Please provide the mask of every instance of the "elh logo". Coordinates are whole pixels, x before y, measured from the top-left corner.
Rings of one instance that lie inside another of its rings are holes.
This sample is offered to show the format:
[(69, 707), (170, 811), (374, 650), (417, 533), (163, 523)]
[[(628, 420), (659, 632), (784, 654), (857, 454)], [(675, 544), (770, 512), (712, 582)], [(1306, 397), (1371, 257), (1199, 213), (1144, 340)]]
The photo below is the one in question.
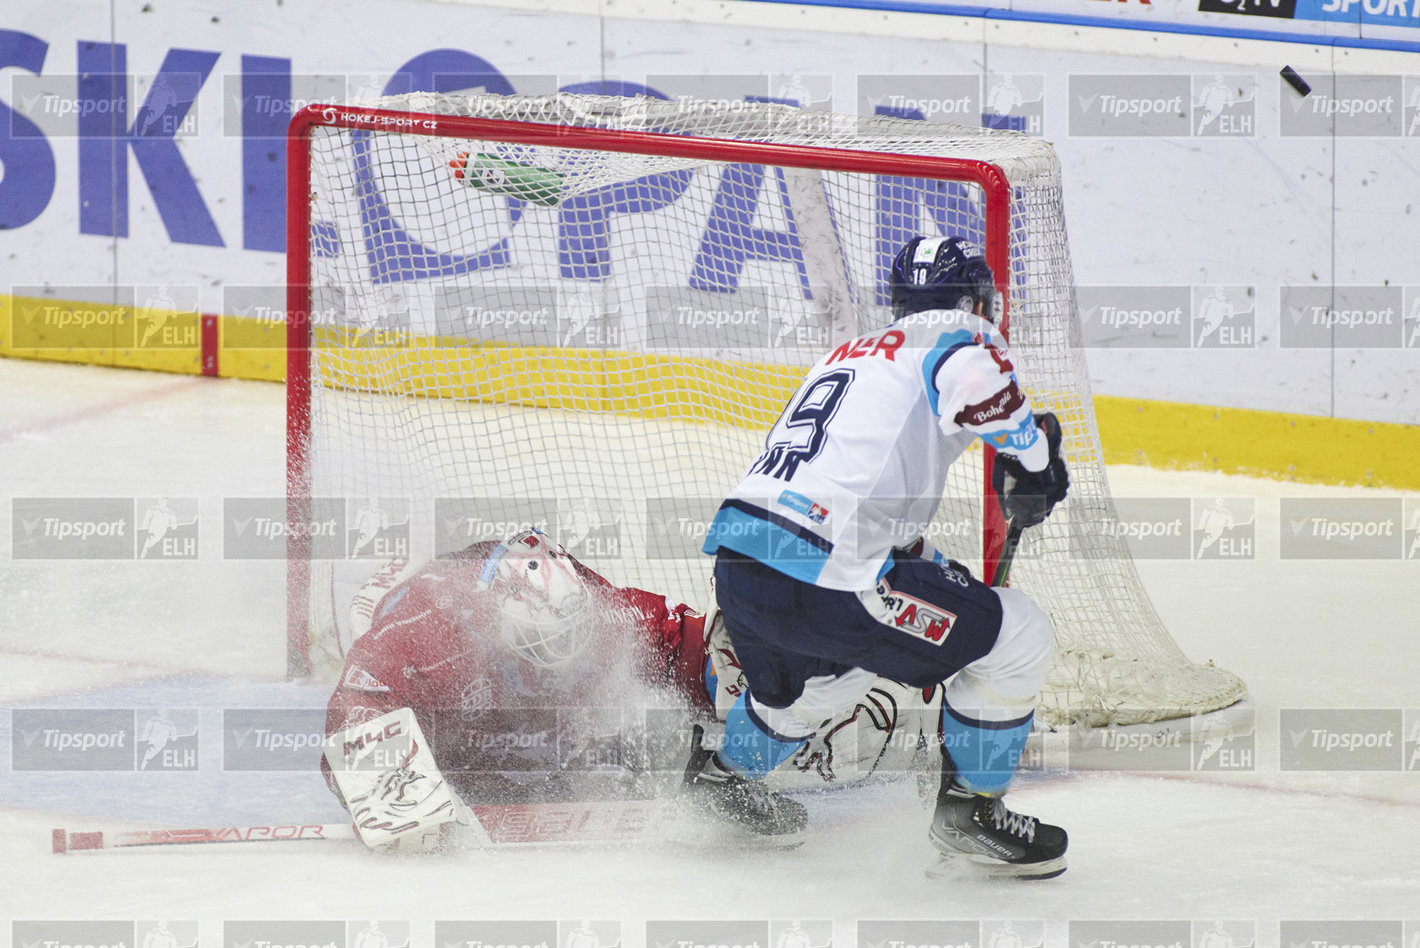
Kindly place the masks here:
[(1194, 559), (1253, 559), (1256, 555), (1256, 499), (1251, 497), (1218, 497), (1209, 498), (1192, 498), (1192, 535)]
[(139, 560), (190, 560), (198, 558), (199, 503), (196, 498), (159, 498), (137, 498), (138, 523), (135, 533), (136, 555)]
[(578, 559), (594, 560), (620, 557), (622, 550), (622, 532), (625, 521), (624, 503), (618, 498), (595, 498), (583, 497), (560, 500), (557, 506), (556, 531), (554, 537), (568, 552)]
[(1403, 499), (1402, 512), (1403, 521), (1402, 540), (1403, 557), (1408, 560), (1420, 560), (1420, 498), (1408, 497)]
[(981, 125), (987, 128), (1013, 130), (1037, 137), (1044, 135), (1045, 93), (1045, 76), (1041, 74), (1016, 74), (985, 75), (982, 80), (982, 104)]
[(1413, 350), (1420, 350), (1420, 286), (1408, 286), (1403, 288), (1403, 307), (1404, 317), (1402, 321), (1402, 335), (1401, 339), (1403, 348)]
[(409, 556), (411, 533), (410, 501), (406, 498), (389, 498), (370, 497), (361, 499), (346, 499), (346, 556), (350, 559), (386, 559)]
[(1214, 74), (1192, 77), (1192, 103), (1193, 135), (1203, 137), (1252, 137), (1256, 135), (1256, 77), (1250, 74)]
[(199, 753), (199, 712), (195, 709), (168, 710), (160, 709), (154, 711), (139, 711), (136, 743), (138, 771), (190, 771), (198, 769)]
[(1231, 717), (1220, 714), (1200, 715), (1190, 719), (1191, 730), (1192, 770), (1197, 771), (1253, 771), (1256, 764), (1255, 739), (1255, 717), (1253, 711), (1237, 712)]
[(140, 936), (138, 943), (139, 948), (195, 948), (198, 944), (198, 922), (191, 920), (137, 920), (136, 929)]
[(620, 948), (622, 941), (621, 922), (611, 920), (584, 920), (559, 921), (557, 926), (558, 932), (558, 945), (562, 948)]
[(346, 923), (346, 944), (351, 948), (409, 948), (411, 943), (410, 934), (410, 925), (409, 921), (372, 920), (359, 922), (351, 921)]
[(1420, 136), (1420, 76), (1405, 76), (1403, 85), (1404, 93), (1403, 128), (1406, 137), (1413, 137)]
[(1254, 286), (1192, 286), (1192, 347), (1198, 349), (1221, 348), (1255, 348), (1257, 343), (1256, 324), (1256, 295)]
[(1256, 922), (1251, 920), (1236, 920), (1232, 921), (1214, 921), (1206, 923), (1196, 921), (1192, 923), (1192, 948), (1253, 948), (1256, 944)]

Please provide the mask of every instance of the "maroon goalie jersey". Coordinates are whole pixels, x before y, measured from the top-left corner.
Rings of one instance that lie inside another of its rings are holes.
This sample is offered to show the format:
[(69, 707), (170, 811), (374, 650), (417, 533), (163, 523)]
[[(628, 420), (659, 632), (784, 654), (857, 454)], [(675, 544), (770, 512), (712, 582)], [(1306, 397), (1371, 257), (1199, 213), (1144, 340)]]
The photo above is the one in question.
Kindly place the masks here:
[(526, 802), (654, 791), (656, 741), (686, 743), (688, 734), (654, 735), (656, 721), (684, 720), (685, 708), (710, 710), (703, 677), (706, 663), (703, 615), (648, 591), (615, 585), (568, 556), (591, 600), (589, 637), (575, 658), (556, 667), (542, 667), (518, 655), (500, 635), (499, 590), (479, 582), (499, 543), (474, 544), (456, 556), (433, 561), (386, 593), (375, 606), (371, 628), (352, 643), (338, 684), (328, 703), (326, 735), (403, 706), (414, 710), (443, 775), (468, 803)]

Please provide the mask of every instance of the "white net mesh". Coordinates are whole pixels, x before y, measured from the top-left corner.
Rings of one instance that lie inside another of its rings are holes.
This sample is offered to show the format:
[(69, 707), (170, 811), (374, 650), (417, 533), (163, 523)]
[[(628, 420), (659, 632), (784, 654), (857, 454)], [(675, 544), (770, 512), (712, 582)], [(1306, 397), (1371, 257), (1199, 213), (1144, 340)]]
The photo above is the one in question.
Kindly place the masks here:
[[(387, 540), (342, 551), (361, 559), (390, 552), (435, 555), (530, 524), (541, 525), (611, 580), (703, 606), (711, 560), (697, 552), (706, 526), (807, 368), (831, 345), (888, 322), (885, 276), (895, 250), (917, 233), (957, 233), (984, 243), (986, 220), (981, 190), (962, 181), (781, 167), (753, 157), (727, 160), (587, 149), (575, 127), (660, 133), (671, 152), (698, 138), (987, 160), (1010, 181), (1010, 346), (1034, 403), (1060, 416), (1072, 481), (1070, 499), (1024, 543), (1011, 579), (1045, 605), (1055, 620), (1060, 650), (1039, 713), (1048, 723), (1131, 723), (1215, 710), (1243, 696), (1243, 684), (1227, 672), (1189, 662), (1157, 619), (1114, 522), (1078, 330), (1057, 160), (1049, 144), (1013, 133), (809, 112), (776, 105), (696, 106), (641, 98), (444, 96), (422, 93), (363, 104), (427, 117), (457, 115), (569, 126), (551, 145), (321, 126), (312, 131), (310, 491), (383, 513), (366, 522)], [(958, 462), (928, 539), (976, 570), (981, 569), (982, 459), (975, 449)], [(330, 594), (313, 595), (313, 636), (329, 629)]]

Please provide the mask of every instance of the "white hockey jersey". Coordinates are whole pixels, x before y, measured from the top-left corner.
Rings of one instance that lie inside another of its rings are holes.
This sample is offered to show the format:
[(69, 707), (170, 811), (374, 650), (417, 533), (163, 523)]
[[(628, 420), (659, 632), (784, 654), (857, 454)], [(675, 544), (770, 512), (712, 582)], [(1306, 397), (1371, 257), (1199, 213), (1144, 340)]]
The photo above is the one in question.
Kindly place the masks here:
[(921, 311), (840, 346), (816, 363), (767, 436), (765, 449), (717, 512), (702, 549), (709, 554), (725, 547), (765, 563), (786, 574), (821, 587), (854, 591), (871, 589), (891, 567), (893, 546), (905, 546), (924, 534), (942, 497), (949, 465), (979, 436), (1000, 452), (1015, 455), (1029, 471), (1042, 471), (1049, 462), (1048, 445), (1035, 424), (1029, 400), (1020, 388), (1003, 342), (990, 322), (962, 310)]

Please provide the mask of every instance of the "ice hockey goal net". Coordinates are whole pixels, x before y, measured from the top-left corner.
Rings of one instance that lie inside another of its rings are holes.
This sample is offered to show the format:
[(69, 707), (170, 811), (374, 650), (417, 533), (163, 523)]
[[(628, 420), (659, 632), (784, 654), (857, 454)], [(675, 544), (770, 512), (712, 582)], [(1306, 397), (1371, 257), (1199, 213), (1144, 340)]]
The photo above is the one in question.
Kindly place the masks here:
[[(1001, 286), (1016, 369), (1035, 403), (1058, 413), (1073, 481), (1070, 498), (1022, 547), (1011, 581), (1039, 599), (1055, 619), (1060, 650), (1038, 716), (1048, 724), (1125, 724), (1181, 717), (1227, 707), (1246, 693), (1235, 675), (1188, 660), (1155, 614), (1117, 529), (1080, 345), (1057, 159), (1050, 145), (1022, 134), (805, 111), (771, 103), (676, 103), (649, 98), (449, 96), (419, 93), (361, 104), (310, 107), (293, 121), (289, 175), (288, 514), (292, 522), (340, 521), (334, 543), (315, 529), (289, 532), (289, 668), (300, 676), (341, 624), (341, 574), (368, 575), (389, 555), (435, 556), (527, 524), (541, 525), (608, 578), (701, 606), (711, 562), (697, 552), (707, 522), (743, 471), (803, 373), (828, 348), (888, 321), (885, 275), (894, 251), (919, 232), (966, 234), (984, 247)], [(936, 546), (977, 569), (990, 566), (1000, 542), (999, 510), (982, 474), (988, 461), (977, 448), (958, 462), (936, 519), (923, 530)]]

